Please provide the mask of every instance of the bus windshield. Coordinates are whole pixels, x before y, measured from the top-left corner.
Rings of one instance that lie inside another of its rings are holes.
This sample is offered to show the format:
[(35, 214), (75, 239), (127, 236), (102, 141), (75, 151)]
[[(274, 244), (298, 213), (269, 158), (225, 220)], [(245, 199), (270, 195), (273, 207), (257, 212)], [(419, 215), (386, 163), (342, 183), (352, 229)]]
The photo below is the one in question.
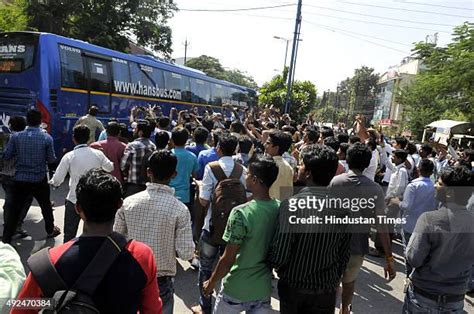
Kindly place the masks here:
[(21, 72), (33, 66), (34, 60), (35, 50), (37, 42), (37, 35), (33, 34), (11, 33), (2, 33), (0, 36), (0, 72), (3, 73)]

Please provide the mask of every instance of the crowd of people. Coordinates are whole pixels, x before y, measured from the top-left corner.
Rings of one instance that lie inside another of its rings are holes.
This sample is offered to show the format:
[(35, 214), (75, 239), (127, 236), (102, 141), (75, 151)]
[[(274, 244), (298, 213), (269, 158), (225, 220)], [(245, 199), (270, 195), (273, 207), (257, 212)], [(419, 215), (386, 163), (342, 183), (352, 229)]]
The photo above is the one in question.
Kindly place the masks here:
[[(63, 245), (35, 253), (28, 261), (30, 272), (22, 286), (20, 275), (5, 297), (22, 299), (43, 297), (54, 298), (58, 305), (73, 308), (86, 305), (108, 313), (173, 313), (176, 257), (188, 262), (196, 269), (200, 296), (191, 310), (195, 313), (268, 313), (271, 309), (272, 280), (277, 277), (281, 313), (334, 313), (337, 306), (342, 314), (362, 311), (351, 306), (357, 279), (366, 255), (383, 258), (385, 263), (383, 276), (389, 281), (396, 277), (391, 243), (398, 240), (404, 248), (406, 275), (404, 313), (462, 313), (466, 293), (474, 291), (474, 198), (472, 194), (474, 183), (474, 149), (446, 147), (435, 141), (419, 144), (399, 135), (391, 139), (380, 130), (368, 126), (363, 116), (357, 114), (353, 127), (348, 130), (342, 125), (327, 127), (309, 117), (300, 122), (273, 109), (238, 109), (224, 104), (222, 112), (171, 109), (169, 116), (162, 115), (159, 107), (133, 107), (129, 127), (113, 118), (104, 127), (97, 117), (97, 107), (91, 107), (87, 115), (78, 120), (72, 132), (74, 148), (63, 156), (52, 175), (46, 165), (56, 162), (53, 139), (41, 129), (41, 112), (31, 108), (25, 117), (12, 117), (9, 125), (11, 132), (3, 157), (2, 184), (5, 191), (3, 243), (29, 235), (21, 226), (34, 197), (40, 206), (48, 239), (59, 236), (62, 231), (55, 225), (49, 187), (58, 187), (69, 175), (69, 190), (65, 200)], [(341, 198), (376, 199), (373, 208), (361, 210), (338, 207), (315, 211), (300, 205), (310, 198), (326, 199), (328, 195)], [(376, 218), (376, 223), (362, 225), (319, 223), (291, 225), (294, 204), (300, 204), (298, 217), (314, 216), (315, 220), (328, 217), (399, 218), (402, 223), (388, 223)], [(14, 252), (9, 245), (1, 245), (0, 251)], [(77, 236), (80, 219), (85, 223), (81, 234)], [(13, 309), (13, 314), (26, 312)]]

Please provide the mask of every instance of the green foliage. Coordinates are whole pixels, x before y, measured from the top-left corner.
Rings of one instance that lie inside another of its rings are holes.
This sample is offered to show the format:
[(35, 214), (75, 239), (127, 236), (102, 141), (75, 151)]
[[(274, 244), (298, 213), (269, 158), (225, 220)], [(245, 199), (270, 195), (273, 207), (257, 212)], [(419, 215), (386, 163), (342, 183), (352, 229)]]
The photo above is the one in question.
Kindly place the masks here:
[[(304, 120), (309, 112), (313, 109), (317, 101), (317, 91), (315, 85), (309, 81), (295, 81), (293, 84), (291, 102), (291, 110), (290, 114), (293, 119), (300, 120)], [(284, 112), (287, 90), (287, 86), (286, 82), (288, 73), (288, 69), (286, 67), (283, 75), (277, 75), (270, 81), (264, 84), (263, 85), (260, 90), (259, 101), (259, 105), (272, 105), (275, 107), (280, 109), (280, 112)]]
[(373, 68), (363, 66), (354, 71), (354, 76), (348, 80), (348, 88), (350, 92), (350, 99), (349, 103), (350, 109), (350, 113), (356, 114), (361, 113), (367, 116), (369, 122), (373, 115), (373, 111), (375, 106), (375, 96), (377, 83), (379, 79), (379, 75), (375, 73)]
[(340, 106), (341, 99), (341, 95), (334, 92), (324, 92), (323, 96), (321, 100), (317, 106), (311, 113), (314, 120), (318, 122), (330, 122), (332, 123), (345, 122), (345, 117), (347, 114), (347, 110)]
[(17, 31), (26, 30), (28, 23), (28, 17), (26, 13), (26, 9), (28, 4), (28, 0), (15, 0), (11, 3), (0, 2), (0, 31)]
[(219, 79), (228, 81), (238, 85), (245, 86), (250, 88), (257, 89), (257, 85), (253, 78), (254, 77), (249, 76), (237, 69), (225, 70), (218, 59), (210, 56), (202, 55), (202, 56), (188, 60), (186, 63), (186, 66), (203, 71), (207, 75)]
[(237, 69), (233, 69), (229, 70), (226, 70), (225, 80), (226, 80), (235, 84), (248, 87), (253, 89), (257, 89), (258, 88), (257, 84), (254, 80), (253, 77), (249, 76)]
[(379, 75), (374, 73), (374, 69), (366, 66), (363, 66), (354, 70), (354, 75), (340, 82), (338, 88), (337, 92), (325, 92), (318, 106), (312, 112), (314, 119), (321, 122), (330, 122), (335, 123), (342, 122), (346, 124), (352, 122), (352, 116), (359, 113), (363, 114), (367, 117), (366, 121), (369, 122), (373, 114), (376, 99), (375, 95), (377, 83), (379, 79)]
[(225, 79), (225, 70), (218, 59), (210, 56), (202, 55), (202, 56), (188, 60), (185, 65), (192, 68), (203, 71), (207, 75), (213, 77), (217, 79)]
[(145, 46), (162, 53), (165, 57), (169, 58), (171, 54), (171, 31), (166, 23), (176, 9), (176, 5), (172, 1), (138, 0), (121, 1), (117, 0), (81, 0), (75, 1), (53, 0), (30, 0), (26, 11), (30, 19), (29, 26), (39, 31), (48, 32), (79, 39), (116, 50), (127, 51), (129, 45), (128, 38), (135, 37), (139, 45)]
[(413, 50), (415, 56), (424, 62), (426, 69), (419, 74), (411, 85), (403, 89), (396, 100), (404, 106), (404, 117), (409, 128), (417, 135), (421, 134), (424, 126), (433, 121), (444, 119), (450, 119), (464, 121), (474, 121), (474, 24), (466, 22), (454, 29), (452, 42), (446, 47), (440, 47), (422, 42), (416, 44)]

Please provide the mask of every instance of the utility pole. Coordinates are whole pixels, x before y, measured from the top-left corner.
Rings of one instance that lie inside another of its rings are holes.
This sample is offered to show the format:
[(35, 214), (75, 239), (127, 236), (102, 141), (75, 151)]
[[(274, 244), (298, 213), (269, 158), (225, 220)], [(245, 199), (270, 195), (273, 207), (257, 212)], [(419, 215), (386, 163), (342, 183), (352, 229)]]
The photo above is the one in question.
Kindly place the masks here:
[(302, 19), (301, 16), (302, 0), (298, 0), (298, 4), (295, 24), (295, 28), (293, 42), (292, 53), (290, 61), (290, 66), (288, 76), (288, 81), (287, 86), (288, 84), (285, 106), (285, 113), (290, 113), (291, 106), (291, 102), (292, 86), (294, 74), (294, 69), (296, 61), (297, 47), (299, 37), (300, 33), (301, 23)]
[(186, 40), (188, 39), (186, 37), (184, 44), (185, 49), (184, 60), (184, 65), (186, 65), (187, 59), (187, 47), (188, 47), (190, 43)]
[(299, 43), (303, 40), (301, 39), (300, 38), (301, 22), (300, 22), (298, 30), (298, 36), (296, 46), (293, 68), (292, 75), (292, 86), (294, 83), (296, 68), (296, 62), (298, 54), (299, 47)]

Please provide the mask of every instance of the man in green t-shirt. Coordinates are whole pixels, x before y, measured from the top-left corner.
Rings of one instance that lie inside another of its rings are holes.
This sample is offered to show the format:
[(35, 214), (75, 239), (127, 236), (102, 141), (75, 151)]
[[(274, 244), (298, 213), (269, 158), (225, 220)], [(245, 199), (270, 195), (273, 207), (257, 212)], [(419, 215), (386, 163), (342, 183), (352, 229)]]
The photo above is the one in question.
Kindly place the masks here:
[(223, 278), (223, 286), (217, 298), (214, 310), (215, 314), (222, 313), (228, 314), (243, 312), (263, 312), (271, 310), (270, 299), (272, 288), (271, 282), (272, 276), (271, 270), (266, 263), (266, 258), (275, 230), (278, 217), (279, 201), (271, 198), (269, 194), (269, 189), (276, 179), (278, 174), (278, 167), (272, 158), (259, 156), (250, 161), (246, 181), (246, 186), (253, 194), (253, 200), (237, 207), (232, 210), (223, 237), (227, 244), (225, 250), (209, 280), (203, 283), (203, 293), (208, 296), (212, 294), (217, 282)]

